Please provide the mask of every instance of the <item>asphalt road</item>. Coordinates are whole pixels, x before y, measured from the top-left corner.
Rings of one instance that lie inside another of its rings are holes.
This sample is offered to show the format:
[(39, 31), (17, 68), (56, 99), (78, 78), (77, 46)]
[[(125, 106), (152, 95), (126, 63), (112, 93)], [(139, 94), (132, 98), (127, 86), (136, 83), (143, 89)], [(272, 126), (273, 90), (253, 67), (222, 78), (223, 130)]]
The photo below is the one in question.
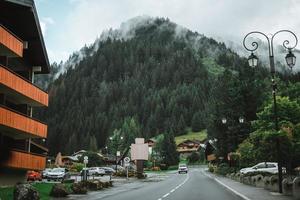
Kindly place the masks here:
[(122, 192), (103, 198), (98, 199), (111, 200), (241, 200), (240, 198), (230, 192), (210, 178), (204, 175), (202, 168), (195, 169), (190, 169), (189, 174), (173, 174), (169, 177), (163, 181), (158, 182), (150, 184), (127, 191)]

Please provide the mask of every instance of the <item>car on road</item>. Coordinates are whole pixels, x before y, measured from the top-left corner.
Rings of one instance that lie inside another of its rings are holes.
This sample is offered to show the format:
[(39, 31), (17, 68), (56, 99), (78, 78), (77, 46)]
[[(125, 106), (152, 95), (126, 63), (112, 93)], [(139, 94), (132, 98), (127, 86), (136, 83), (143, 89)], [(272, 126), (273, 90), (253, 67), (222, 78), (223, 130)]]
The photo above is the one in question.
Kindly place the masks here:
[(42, 181), (42, 176), (40, 172), (34, 171), (28, 171), (27, 174), (27, 181), (38, 181), (36, 180), (41, 181)]
[(46, 179), (48, 174), (52, 169), (50, 168), (45, 168), (42, 172), (42, 178)]
[(56, 181), (60, 181), (70, 178), (70, 175), (67, 169), (63, 168), (53, 168), (49, 173), (48, 171), (47, 178), (48, 181), (52, 180)]
[(182, 173), (188, 173), (188, 168), (186, 164), (179, 164), (178, 168), (178, 172), (179, 174)]
[[(240, 171), (240, 173), (245, 174), (253, 172), (266, 172), (274, 174), (278, 173), (278, 163), (274, 162), (260, 162), (262, 163), (258, 163), (258, 164), (251, 167), (246, 168), (242, 168)], [(284, 174), (286, 172), (286, 168), (283, 167), (282, 170)]]

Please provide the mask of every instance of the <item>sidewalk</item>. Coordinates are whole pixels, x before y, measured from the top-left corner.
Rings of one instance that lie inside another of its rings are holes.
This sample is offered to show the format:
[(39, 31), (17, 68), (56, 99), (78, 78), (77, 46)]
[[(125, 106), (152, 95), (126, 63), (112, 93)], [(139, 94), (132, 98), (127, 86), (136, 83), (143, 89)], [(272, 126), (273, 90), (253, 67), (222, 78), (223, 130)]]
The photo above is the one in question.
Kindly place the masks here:
[(291, 200), (294, 198), (291, 196), (285, 196), (279, 193), (274, 193), (269, 191), (262, 188), (259, 188), (243, 184), (225, 177), (219, 176), (203, 170), (203, 173), (207, 176), (213, 179), (221, 185), (232, 192), (239, 196), (245, 200)]

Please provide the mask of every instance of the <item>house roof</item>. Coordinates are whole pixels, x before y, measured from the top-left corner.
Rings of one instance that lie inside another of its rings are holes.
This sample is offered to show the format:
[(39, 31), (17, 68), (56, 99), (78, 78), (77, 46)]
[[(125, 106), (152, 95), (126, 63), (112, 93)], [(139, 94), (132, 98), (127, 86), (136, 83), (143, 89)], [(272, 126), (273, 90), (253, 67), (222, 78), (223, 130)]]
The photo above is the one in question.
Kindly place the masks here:
[(34, 2), (33, 0), (0, 0), (0, 23), (11, 31), (16, 35), (22, 40), (28, 42), (28, 49), (24, 50), (24, 55), (23, 55), (30, 66), (41, 66), (42, 70), (41, 73), (49, 73), (50, 66), (46, 49), (38, 17)]

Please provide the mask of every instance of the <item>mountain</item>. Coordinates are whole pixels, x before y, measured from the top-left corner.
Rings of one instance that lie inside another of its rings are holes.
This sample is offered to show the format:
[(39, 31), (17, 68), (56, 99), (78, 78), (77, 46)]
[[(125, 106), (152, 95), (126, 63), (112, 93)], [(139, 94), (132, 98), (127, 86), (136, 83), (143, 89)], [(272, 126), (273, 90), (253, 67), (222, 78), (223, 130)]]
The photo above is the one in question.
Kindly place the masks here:
[[(205, 36), (182, 27), (164, 18), (137, 17), (121, 25), (120, 29), (106, 31), (90, 46), (86, 46), (71, 56), (67, 62), (58, 64), (52, 64), (52, 74), (46, 77), (41, 77), (38, 83), (49, 90), (49, 108), (40, 110), (36, 110), (34, 114), (48, 123), (49, 129), (47, 144), (50, 150), (50, 155), (58, 152), (71, 153), (80, 149), (100, 149), (107, 145), (109, 136), (119, 134), (124, 135), (126, 145), (131, 143), (131, 130), (136, 130), (137, 135), (149, 138), (162, 133), (178, 135), (184, 134), (187, 127), (195, 129), (207, 129), (210, 137), (216, 137), (222, 130), (219, 119), (224, 116), (233, 119), (243, 116), (250, 121), (256, 118), (256, 111), (265, 99), (265, 94), (268, 87), (266, 79), (268, 72), (265, 68), (255, 70), (248, 67), (246, 59), (229, 49), (225, 45)], [(243, 133), (235, 129), (224, 139), (233, 137), (236, 141), (230, 148), (234, 149), (248, 134), (249, 126), (245, 126)]]

